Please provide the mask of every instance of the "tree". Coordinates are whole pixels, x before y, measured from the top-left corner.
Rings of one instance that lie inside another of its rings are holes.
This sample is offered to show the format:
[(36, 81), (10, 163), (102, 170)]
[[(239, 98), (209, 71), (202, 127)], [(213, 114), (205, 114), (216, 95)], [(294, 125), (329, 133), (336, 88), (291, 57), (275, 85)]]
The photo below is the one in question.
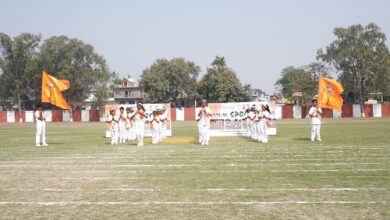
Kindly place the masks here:
[(367, 98), (368, 92), (379, 89), (384, 92), (389, 92), (388, 86), (390, 82), (390, 70), (389, 66), (390, 62), (390, 57), (388, 49), (385, 43), (386, 37), (377, 25), (371, 23), (364, 27), (360, 24), (351, 26), (347, 28), (335, 28), (334, 33), (337, 39), (328, 46), (324, 52), (321, 48), (318, 52), (317, 58), (334, 66), (339, 74), (339, 79), (343, 85), (346, 91), (352, 93), (358, 100), (363, 117), (364, 115), (363, 107), (365, 98)]
[[(96, 96), (98, 100), (99, 105), (101, 105), (106, 97), (107, 96), (102, 94), (108, 92), (109, 88), (108, 86), (111, 76), (104, 58), (95, 52), (93, 46), (85, 43), (77, 39), (71, 39), (65, 36), (55, 36), (44, 41), (37, 62), (37, 73), (35, 77), (36, 88), (39, 88), (41, 77), (41, 71), (45, 70), (49, 73), (59, 78), (69, 80), (71, 87), (64, 93), (64, 97), (71, 102), (79, 102), (85, 100), (91, 92), (101, 92), (101, 94)], [(40, 89), (36, 89), (36, 96), (40, 95)]]
[(153, 103), (160, 102), (166, 102), (170, 99), (174, 101), (177, 105), (178, 97), (183, 96), (187, 99), (193, 99), (197, 97), (196, 84), (200, 69), (196, 64), (183, 58), (174, 58), (170, 60), (162, 59), (156, 60), (150, 67), (144, 70), (142, 76), (141, 74), (140, 86), (148, 95), (149, 101)]
[(331, 67), (327, 66), (325, 63), (321, 62), (313, 62), (308, 65), (306, 65), (303, 69), (311, 74), (312, 79), (315, 81), (315, 84), (318, 84), (319, 76), (328, 77), (330, 76)]
[(250, 85), (245, 85), (243, 86), (237, 77), (235, 72), (226, 65), (225, 58), (217, 56), (212, 63), (210, 68), (207, 68), (207, 73), (203, 77), (198, 84), (198, 91), (201, 96), (206, 99), (210, 102), (234, 102), (249, 101), (251, 93)]
[(0, 33), (0, 67), (1, 71), (0, 80), (1, 86), (0, 88), (3, 98), (11, 98), (17, 103), (18, 107), (19, 115), (21, 115), (22, 107), (22, 101), (27, 100), (28, 93), (32, 88), (31, 80), (34, 72), (32, 67), (33, 61), (37, 55), (38, 51), (38, 47), (41, 39), (41, 35), (35, 35), (28, 33), (23, 33), (13, 38), (13, 39), (4, 33)]
[(282, 70), (281, 77), (275, 84), (281, 91), (284, 97), (292, 101), (306, 105), (308, 104), (317, 91), (317, 85), (311, 73), (307, 71), (302, 68), (296, 68), (291, 66), (285, 68)]

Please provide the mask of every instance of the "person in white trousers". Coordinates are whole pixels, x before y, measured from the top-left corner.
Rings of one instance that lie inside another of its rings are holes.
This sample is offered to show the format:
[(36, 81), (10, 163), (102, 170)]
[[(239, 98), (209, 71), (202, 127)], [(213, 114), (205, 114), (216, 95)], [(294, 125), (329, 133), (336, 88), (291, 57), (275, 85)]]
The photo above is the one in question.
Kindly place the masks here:
[(119, 130), (119, 143), (125, 143), (127, 138), (127, 131), (125, 125), (126, 127), (126, 120), (127, 116), (125, 110), (124, 112), (124, 107), (120, 107), (119, 110), (120, 110), (119, 117), (119, 124), (118, 122)]
[(46, 142), (46, 118), (42, 107), (41, 104), (37, 104), (37, 109), (34, 114), (36, 122), (36, 146), (40, 148), (41, 144), (42, 142), (42, 146), (49, 146), (48, 145)]
[(212, 113), (210, 109), (207, 105), (207, 102), (204, 98), (201, 102), (201, 109), (199, 113), (198, 114), (199, 120), (198, 124), (199, 130), (199, 139), (202, 146), (207, 145), (209, 144), (210, 136), (210, 119), (212, 115)]
[(152, 137), (152, 144), (156, 144), (161, 140), (160, 129), (161, 122), (158, 113), (158, 111), (153, 111), (153, 116), (151, 121), (150, 122)]
[(116, 112), (114, 108), (111, 108), (110, 110), (110, 114), (111, 115), (107, 116), (106, 122), (109, 126), (110, 131), (111, 135), (111, 145), (116, 145), (118, 144), (119, 132), (118, 121), (119, 123), (119, 117), (116, 116)]
[(259, 128), (259, 138), (258, 140), (262, 143), (268, 143), (268, 122), (271, 118), (270, 117), (270, 111), (268, 106), (264, 105), (262, 105), (261, 108), (261, 114)]
[(256, 121), (255, 123), (256, 117), (256, 107), (253, 105), (251, 108), (249, 113), (248, 114), (249, 120), (250, 132), (250, 136), (252, 139), (256, 139), (257, 138), (256, 133)]
[(126, 110), (126, 122), (125, 126), (126, 128), (126, 132), (127, 140), (135, 140), (135, 131), (134, 126), (135, 128), (134, 121), (131, 119), (130, 119), (135, 113), (134, 109), (131, 107), (127, 107)]
[(135, 126), (137, 141), (139, 143), (136, 145), (140, 147), (144, 145), (144, 131), (145, 119), (146, 115), (145, 110), (142, 104), (143, 103), (137, 103), (137, 110), (131, 119), (135, 121)]
[(244, 125), (247, 133), (247, 137), (250, 137), (251, 135), (250, 119), (249, 118), (250, 109), (249, 108), (245, 110), (245, 118), (244, 116), (243, 120), (245, 124)]
[(161, 136), (162, 139), (166, 139), (167, 138), (167, 134), (165, 133), (167, 133), (168, 121), (168, 115), (167, 115), (165, 107), (163, 107), (161, 111), (161, 114), (159, 115), (162, 127)]
[(312, 105), (309, 111), (309, 115), (311, 119), (311, 141), (315, 141), (315, 139), (319, 141), (321, 141), (320, 131), (321, 127), (321, 123), (322, 111), (317, 105), (317, 100), (315, 99), (312, 100)]

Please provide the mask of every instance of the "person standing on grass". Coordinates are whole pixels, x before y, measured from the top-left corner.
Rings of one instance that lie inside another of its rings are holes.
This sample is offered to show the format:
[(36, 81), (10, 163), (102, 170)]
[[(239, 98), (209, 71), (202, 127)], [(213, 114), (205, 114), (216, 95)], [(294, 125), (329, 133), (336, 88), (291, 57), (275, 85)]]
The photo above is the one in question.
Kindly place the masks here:
[(34, 114), (36, 122), (36, 146), (40, 148), (41, 144), (42, 142), (42, 146), (49, 146), (48, 145), (46, 142), (46, 118), (41, 104), (39, 104), (38, 103), (37, 108)]
[(146, 115), (145, 110), (142, 104), (143, 103), (137, 103), (137, 110), (133, 116), (132, 115), (131, 120), (134, 120), (135, 122), (136, 135), (138, 143), (138, 144), (136, 145), (140, 147), (144, 145), (144, 133), (145, 117)]
[(119, 131), (118, 125), (119, 119), (116, 115), (116, 112), (114, 108), (111, 108), (110, 111), (110, 115), (107, 117), (106, 122), (108, 125), (110, 130), (111, 136), (111, 145), (117, 145), (118, 143), (119, 133), (118, 135)]
[(251, 108), (249, 113), (248, 114), (250, 130), (250, 136), (252, 139), (256, 139), (256, 125), (255, 121), (256, 117), (256, 108), (254, 104)]
[(210, 109), (207, 105), (207, 102), (204, 98), (201, 102), (201, 109), (199, 113), (198, 114), (199, 120), (198, 124), (199, 130), (199, 139), (202, 146), (207, 145), (209, 144), (210, 136), (210, 119), (212, 115), (212, 113)]
[(135, 139), (134, 122), (134, 121), (130, 119), (133, 114), (135, 113), (132, 107), (127, 107), (126, 110), (126, 121), (125, 125), (126, 129), (126, 136), (128, 141), (133, 140)]
[(124, 111), (124, 107), (120, 107), (119, 110), (120, 110), (119, 117), (119, 124), (118, 122), (119, 128), (119, 143), (125, 143), (127, 138), (126, 131), (127, 131), (125, 125), (127, 116), (125, 112)]
[(321, 120), (322, 112), (321, 108), (317, 106), (317, 99), (313, 99), (312, 101), (312, 105), (309, 111), (309, 115), (311, 119), (311, 141), (315, 141), (315, 139), (319, 141), (321, 141), (320, 130), (321, 124)]
[(251, 135), (250, 119), (249, 118), (250, 109), (249, 108), (245, 110), (245, 116), (242, 120), (246, 121), (245, 122), (245, 125), (244, 123), (247, 133), (247, 137), (250, 137)]
[(270, 114), (270, 110), (268, 106), (263, 104), (261, 107), (261, 114), (259, 128), (259, 138), (258, 140), (262, 143), (268, 143), (268, 124), (270, 119), (271, 121)]
[(152, 121), (151, 119), (150, 124), (150, 125), (152, 136), (152, 144), (157, 144), (160, 140), (161, 135), (160, 134), (160, 128), (161, 122), (158, 113), (157, 109), (156, 111), (153, 111)]
[(159, 115), (161, 123), (161, 131), (160, 135), (161, 140), (166, 139), (167, 137), (166, 133), (168, 125), (168, 116), (166, 112), (166, 108), (164, 106), (161, 110), (161, 114)]

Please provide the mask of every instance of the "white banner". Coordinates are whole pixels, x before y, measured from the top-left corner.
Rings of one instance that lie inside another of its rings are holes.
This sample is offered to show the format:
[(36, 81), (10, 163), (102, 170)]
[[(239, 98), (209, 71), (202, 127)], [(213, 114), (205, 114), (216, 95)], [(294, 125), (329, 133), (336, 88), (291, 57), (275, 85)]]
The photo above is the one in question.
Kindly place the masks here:
[[(275, 105), (271, 105), (267, 102), (238, 102), (234, 103), (209, 103), (208, 106), (212, 112), (211, 122), (210, 127), (210, 136), (244, 136), (247, 134), (246, 121), (242, 119), (245, 118), (245, 111), (255, 105), (257, 109), (260, 109), (262, 104), (269, 105), (271, 113), (271, 118), (274, 118)], [(268, 129), (268, 135), (276, 135), (276, 130), (275, 123), (270, 123), (270, 127)], [(200, 110), (199, 106), (195, 111), (195, 118), (198, 119), (198, 114)]]

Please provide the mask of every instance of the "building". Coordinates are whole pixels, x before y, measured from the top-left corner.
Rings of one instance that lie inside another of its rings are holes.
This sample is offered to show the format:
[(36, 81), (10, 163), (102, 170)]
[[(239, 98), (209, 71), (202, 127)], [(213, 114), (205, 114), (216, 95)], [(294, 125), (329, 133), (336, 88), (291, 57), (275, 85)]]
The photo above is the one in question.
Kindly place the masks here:
[(141, 89), (136, 83), (133, 79), (124, 79), (122, 80), (120, 84), (114, 85), (113, 91), (114, 93), (114, 99), (116, 103), (123, 104), (134, 104), (140, 102), (144, 103), (145, 95)]

